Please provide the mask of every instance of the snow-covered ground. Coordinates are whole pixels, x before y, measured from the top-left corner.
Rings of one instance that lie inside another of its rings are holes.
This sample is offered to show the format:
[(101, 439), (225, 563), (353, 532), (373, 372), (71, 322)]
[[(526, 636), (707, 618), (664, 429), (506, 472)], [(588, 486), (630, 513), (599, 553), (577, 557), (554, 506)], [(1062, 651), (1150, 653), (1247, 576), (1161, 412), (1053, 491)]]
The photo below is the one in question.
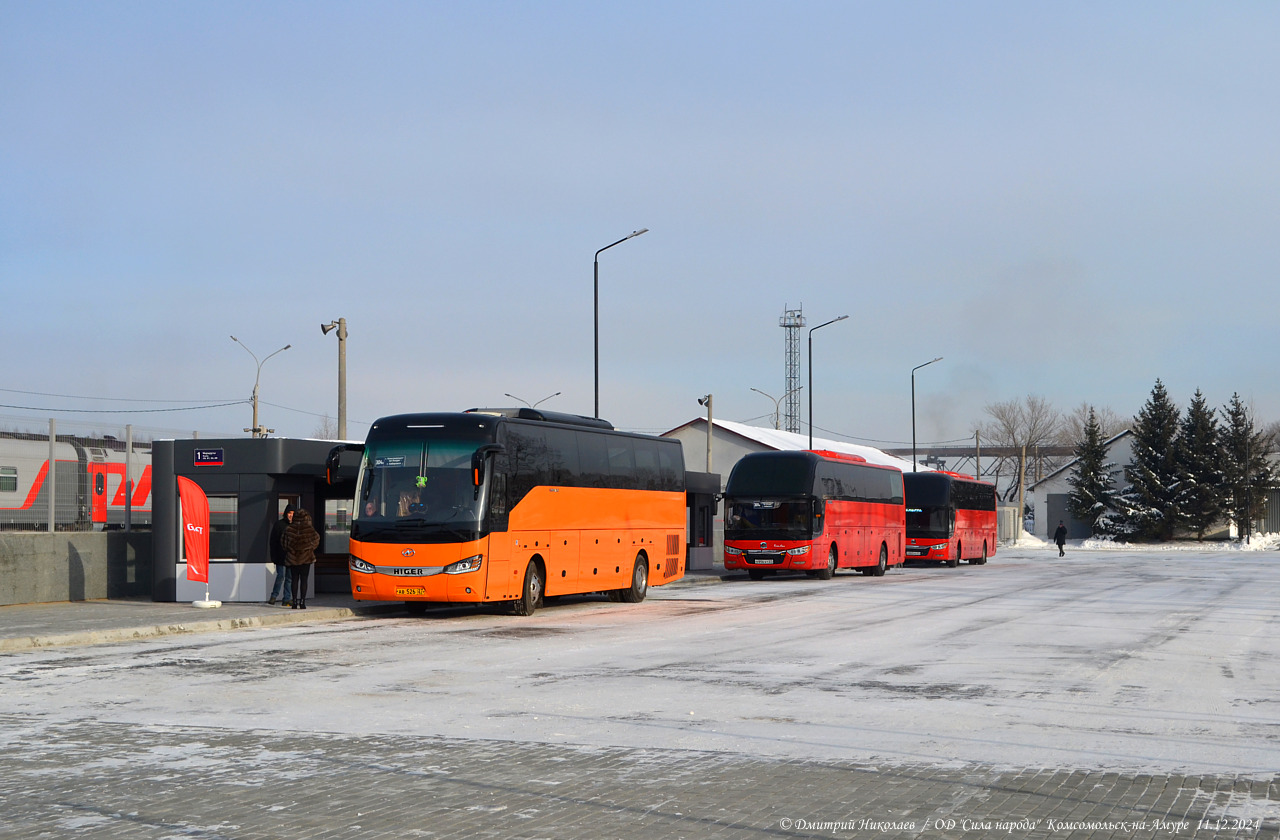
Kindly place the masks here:
[[(1280, 534), (1253, 534), (1247, 543), (1243, 540), (1225, 541), (1205, 541), (1183, 540), (1154, 544), (1129, 543), (1102, 538), (1068, 541), (1068, 547), (1100, 551), (1112, 550), (1117, 551), (1167, 552), (1174, 551), (1198, 553), (1240, 551), (1259, 551), (1264, 552), (1280, 550)], [(1025, 533), (1009, 548), (1032, 550), (1042, 548), (1050, 549), (1055, 547), (1052, 542)]]
[(36, 716), (45, 721), (97, 719), (123, 722), (458, 737), (608, 746), (666, 746), (784, 757), (1008, 767), (1079, 767), (1152, 772), (1273, 773), (1280, 767), (1280, 558), (1273, 550), (1069, 546), (1061, 560), (1054, 546), (1036, 540), (1001, 549), (986, 566), (910, 567), (878, 578), (842, 573), (829, 583), (800, 577), (657, 588), (638, 606), (571, 597), (524, 618), (464, 608), (437, 615), (242, 631), (79, 649), (34, 651), (0, 657), (0, 713)]

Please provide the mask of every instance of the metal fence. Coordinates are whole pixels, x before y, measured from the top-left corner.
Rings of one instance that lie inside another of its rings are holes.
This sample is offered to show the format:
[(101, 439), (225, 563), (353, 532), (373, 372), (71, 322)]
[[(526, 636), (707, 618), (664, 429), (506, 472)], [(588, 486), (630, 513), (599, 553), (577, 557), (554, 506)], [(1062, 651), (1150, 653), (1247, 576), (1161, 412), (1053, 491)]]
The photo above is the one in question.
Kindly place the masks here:
[(1017, 541), (1022, 532), (1020, 512), (1018, 504), (999, 503), (997, 507), (997, 539), (999, 544), (1010, 544)]
[(149, 527), (151, 503), (150, 482), (151, 442), (156, 439), (242, 436), (189, 430), (0, 415), (0, 530), (49, 531), (129, 530)]

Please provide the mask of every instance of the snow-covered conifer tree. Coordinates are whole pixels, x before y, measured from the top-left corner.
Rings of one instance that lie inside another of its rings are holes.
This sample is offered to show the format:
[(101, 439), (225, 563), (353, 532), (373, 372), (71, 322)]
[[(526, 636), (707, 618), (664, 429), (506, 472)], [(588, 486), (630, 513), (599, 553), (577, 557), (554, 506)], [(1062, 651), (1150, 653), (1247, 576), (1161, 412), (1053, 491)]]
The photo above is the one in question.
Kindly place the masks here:
[(1176, 448), (1180, 412), (1170, 399), (1161, 381), (1157, 379), (1149, 398), (1135, 419), (1132, 461), (1123, 470), (1128, 484), (1118, 496), (1119, 523), (1121, 535), (1156, 540), (1170, 539), (1179, 520), (1176, 502), (1178, 487)]
[(1209, 407), (1201, 391), (1197, 388), (1180, 426), (1176, 449), (1179, 480), (1175, 504), (1184, 524), (1196, 533), (1197, 539), (1202, 540), (1207, 530), (1220, 520), (1223, 507), (1223, 480), (1220, 435), (1215, 409)]
[(1240, 535), (1245, 536), (1251, 529), (1251, 523), (1264, 514), (1269, 490), (1278, 482), (1269, 457), (1274, 450), (1275, 442), (1265, 431), (1255, 430), (1253, 419), (1237, 392), (1228, 406), (1223, 408), (1224, 423), (1221, 429), (1223, 456), (1223, 484), (1226, 491), (1224, 511), (1236, 525)]
[(1113, 472), (1115, 465), (1107, 460), (1107, 452), (1100, 425), (1091, 406), (1083, 430), (1083, 436), (1075, 451), (1077, 461), (1069, 482), (1073, 489), (1068, 498), (1068, 509), (1074, 518), (1089, 525), (1092, 533), (1097, 535), (1109, 529), (1099, 527), (1104, 515), (1114, 506), (1114, 483)]

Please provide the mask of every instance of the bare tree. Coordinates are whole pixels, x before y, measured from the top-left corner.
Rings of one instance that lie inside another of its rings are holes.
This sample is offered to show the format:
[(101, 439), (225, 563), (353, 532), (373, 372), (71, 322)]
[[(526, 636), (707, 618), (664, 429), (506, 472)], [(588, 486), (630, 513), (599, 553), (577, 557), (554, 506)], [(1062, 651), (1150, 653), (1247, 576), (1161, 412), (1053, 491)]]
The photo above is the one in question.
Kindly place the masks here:
[(335, 440), (337, 436), (337, 430), (335, 421), (326, 413), (318, 423), (313, 433), (316, 438), (322, 440)]
[(1072, 411), (1062, 416), (1060, 429), (1057, 439), (1058, 445), (1078, 448), (1085, 437), (1085, 430), (1091, 409), (1095, 414), (1102, 440), (1106, 441), (1128, 428), (1132, 425), (1132, 418), (1121, 416), (1108, 407), (1091, 406), (1088, 402), (1083, 402)]
[(1029, 395), (1020, 401), (1012, 400), (987, 405), (984, 409), (991, 419), (979, 427), (982, 438), (990, 444), (1018, 453), (1013, 459), (1016, 463), (1016, 479), (1007, 492), (1006, 499), (1016, 499), (1021, 493), (1027, 470), (1025, 455), (1040, 446), (1050, 445), (1056, 440), (1062, 421), (1060, 413), (1044, 398), (1036, 395)]

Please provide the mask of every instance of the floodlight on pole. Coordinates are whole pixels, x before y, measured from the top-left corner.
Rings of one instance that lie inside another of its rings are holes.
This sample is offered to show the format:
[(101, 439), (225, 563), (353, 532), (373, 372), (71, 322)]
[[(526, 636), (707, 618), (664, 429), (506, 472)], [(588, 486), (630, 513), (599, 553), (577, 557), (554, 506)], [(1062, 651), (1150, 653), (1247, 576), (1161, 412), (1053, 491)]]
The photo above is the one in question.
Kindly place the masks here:
[(602, 252), (626, 241), (648, 232), (648, 228), (642, 228), (602, 248), (595, 252), (593, 293), (594, 303), (594, 414), (594, 419), (599, 419), (599, 294), (598, 290), (599, 266), (598, 259)]
[(708, 394), (698, 399), (698, 403), (706, 407), (707, 411), (707, 440), (706, 463), (706, 471), (709, 475), (712, 471), (713, 418), (713, 394)]
[(337, 436), (339, 440), (347, 440), (346, 360), (346, 348), (347, 330), (345, 318), (340, 318), (336, 321), (332, 321), (328, 324), (321, 324), (322, 335), (327, 335), (331, 330), (337, 329), (338, 349), (338, 422)]

